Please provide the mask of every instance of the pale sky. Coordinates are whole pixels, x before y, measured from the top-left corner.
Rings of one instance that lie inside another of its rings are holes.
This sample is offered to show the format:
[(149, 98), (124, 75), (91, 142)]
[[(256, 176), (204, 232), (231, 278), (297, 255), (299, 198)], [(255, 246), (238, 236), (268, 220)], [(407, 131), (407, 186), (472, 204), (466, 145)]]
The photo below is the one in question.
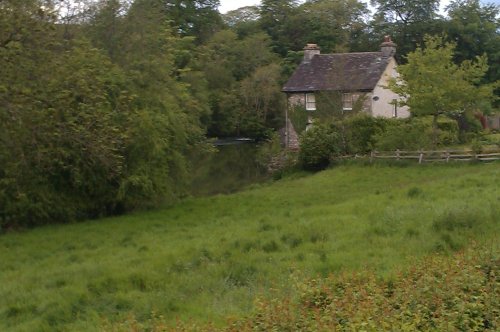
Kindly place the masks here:
[[(220, 5), (219, 10), (221, 13), (225, 13), (231, 10), (237, 9), (242, 7), (254, 5), (259, 5), (261, 1), (257, 0), (220, 0), (221, 6)], [(444, 13), (444, 7), (447, 6), (450, 1), (451, 0), (441, 0), (440, 5), (442, 13), (443, 11)], [(481, 2), (485, 3), (494, 3), (499, 4), (500, 0), (486, 0)], [(363, 0), (363, 1), (368, 3), (370, 1), (368, 0)]]
[(225, 13), (231, 10), (232, 10), (247, 6), (257, 5), (261, 4), (259, 0), (220, 0), (221, 6), (220, 4), (219, 10), (221, 13)]

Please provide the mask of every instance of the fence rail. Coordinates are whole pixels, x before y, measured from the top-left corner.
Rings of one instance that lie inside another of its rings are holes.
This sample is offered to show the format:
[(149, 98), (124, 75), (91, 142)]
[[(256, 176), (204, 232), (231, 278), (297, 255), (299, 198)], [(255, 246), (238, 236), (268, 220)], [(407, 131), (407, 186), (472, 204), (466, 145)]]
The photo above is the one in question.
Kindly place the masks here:
[(393, 151), (373, 151), (368, 155), (362, 155), (346, 156), (345, 158), (351, 159), (352, 158), (356, 159), (369, 158), (370, 162), (378, 159), (395, 160), (416, 160), (420, 164), (428, 162), (439, 162), (462, 161), (493, 161), (500, 160), (500, 150), (496, 151), (480, 152), (469, 150), (446, 150), (428, 151), (424, 150), (414, 151), (397, 150)]

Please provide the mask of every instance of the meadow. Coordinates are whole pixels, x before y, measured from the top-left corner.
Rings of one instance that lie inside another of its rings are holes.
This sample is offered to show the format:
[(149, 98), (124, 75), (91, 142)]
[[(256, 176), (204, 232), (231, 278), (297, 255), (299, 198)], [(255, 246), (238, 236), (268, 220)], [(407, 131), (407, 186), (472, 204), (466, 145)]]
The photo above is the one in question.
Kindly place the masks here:
[(447, 256), (474, 243), (491, 248), (497, 254), (500, 225), (500, 166), (496, 164), (486, 164), (400, 166), (390, 165), (347, 165), (314, 174), (298, 174), (273, 183), (259, 184), (235, 194), (188, 199), (174, 206), (158, 210), (68, 225), (54, 225), (0, 235), (0, 331), (98, 331), (103, 323), (120, 321), (132, 316), (139, 322), (145, 322), (156, 312), (168, 323), (184, 320), (223, 325), (227, 317), (244, 317), (255, 310), (256, 300), (271, 293), (278, 297), (287, 297), (298, 274), (305, 279), (368, 270), (383, 279), (392, 279), (397, 270), (412, 266), (428, 255)]

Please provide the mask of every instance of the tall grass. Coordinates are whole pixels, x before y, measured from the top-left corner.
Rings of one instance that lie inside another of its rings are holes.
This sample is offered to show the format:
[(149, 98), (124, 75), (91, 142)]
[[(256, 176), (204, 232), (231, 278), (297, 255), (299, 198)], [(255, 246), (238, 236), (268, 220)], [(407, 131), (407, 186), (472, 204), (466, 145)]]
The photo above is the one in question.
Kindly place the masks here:
[(153, 312), (161, 314), (167, 322), (191, 318), (199, 322), (214, 321), (217, 325), (229, 316), (240, 316), (250, 312), (256, 299), (272, 290), (281, 294), (289, 293), (290, 277), (297, 271), (311, 277), (369, 268), (382, 277), (390, 278), (395, 268), (412, 265), (416, 258), (433, 253), (448, 254), (466, 246), (469, 242), (492, 243), (498, 239), (500, 217), (499, 164), (484, 165), (391, 167), (387, 166), (358, 166), (340, 167), (310, 176), (257, 186), (241, 193), (188, 200), (172, 208), (64, 226), (49, 226), (20, 233), (0, 235), (0, 330), (15, 331), (98, 330), (104, 316), (110, 322), (123, 320), (132, 313), (137, 321), (146, 321)]

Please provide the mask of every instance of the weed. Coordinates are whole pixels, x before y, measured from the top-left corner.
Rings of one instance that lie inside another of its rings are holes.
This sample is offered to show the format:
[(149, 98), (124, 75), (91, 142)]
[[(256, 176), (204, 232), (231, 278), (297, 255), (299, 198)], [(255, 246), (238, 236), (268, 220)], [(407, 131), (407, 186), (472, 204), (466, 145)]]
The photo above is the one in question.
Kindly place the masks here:
[(296, 235), (292, 234), (285, 234), (280, 238), (282, 242), (286, 244), (292, 249), (297, 247), (301, 245), (302, 243), (302, 238)]
[(273, 240), (270, 241), (266, 243), (262, 246), (262, 250), (267, 253), (276, 252), (280, 250), (279, 246), (277, 242)]
[(252, 265), (238, 264), (234, 264), (230, 269), (228, 274), (226, 275), (225, 280), (226, 283), (233, 286), (240, 287), (249, 285), (258, 271), (256, 267)]
[(470, 209), (463, 208), (465, 209), (459, 209), (451, 210), (446, 212), (442, 215), (437, 218), (433, 223), (433, 228), (438, 231), (453, 231), (463, 229), (470, 229), (481, 224), (483, 216), (477, 211)]
[(262, 223), (260, 226), (258, 231), (260, 232), (264, 232), (269, 231), (273, 229), (273, 226), (267, 223)]
[(413, 187), (408, 190), (407, 195), (410, 198), (415, 198), (421, 196), (423, 192), (419, 187)]
[(315, 230), (311, 232), (310, 237), (310, 242), (312, 243), (323, 242), (327, 242), (329, 238), (329, 236), (327, 233), (319, 231), (320, 230)]
[(417, 230), (413, 228), (408, 228), (406, 231), (406, 236), (410, 238), (417, 238), (420, 234), (421, 233)]

